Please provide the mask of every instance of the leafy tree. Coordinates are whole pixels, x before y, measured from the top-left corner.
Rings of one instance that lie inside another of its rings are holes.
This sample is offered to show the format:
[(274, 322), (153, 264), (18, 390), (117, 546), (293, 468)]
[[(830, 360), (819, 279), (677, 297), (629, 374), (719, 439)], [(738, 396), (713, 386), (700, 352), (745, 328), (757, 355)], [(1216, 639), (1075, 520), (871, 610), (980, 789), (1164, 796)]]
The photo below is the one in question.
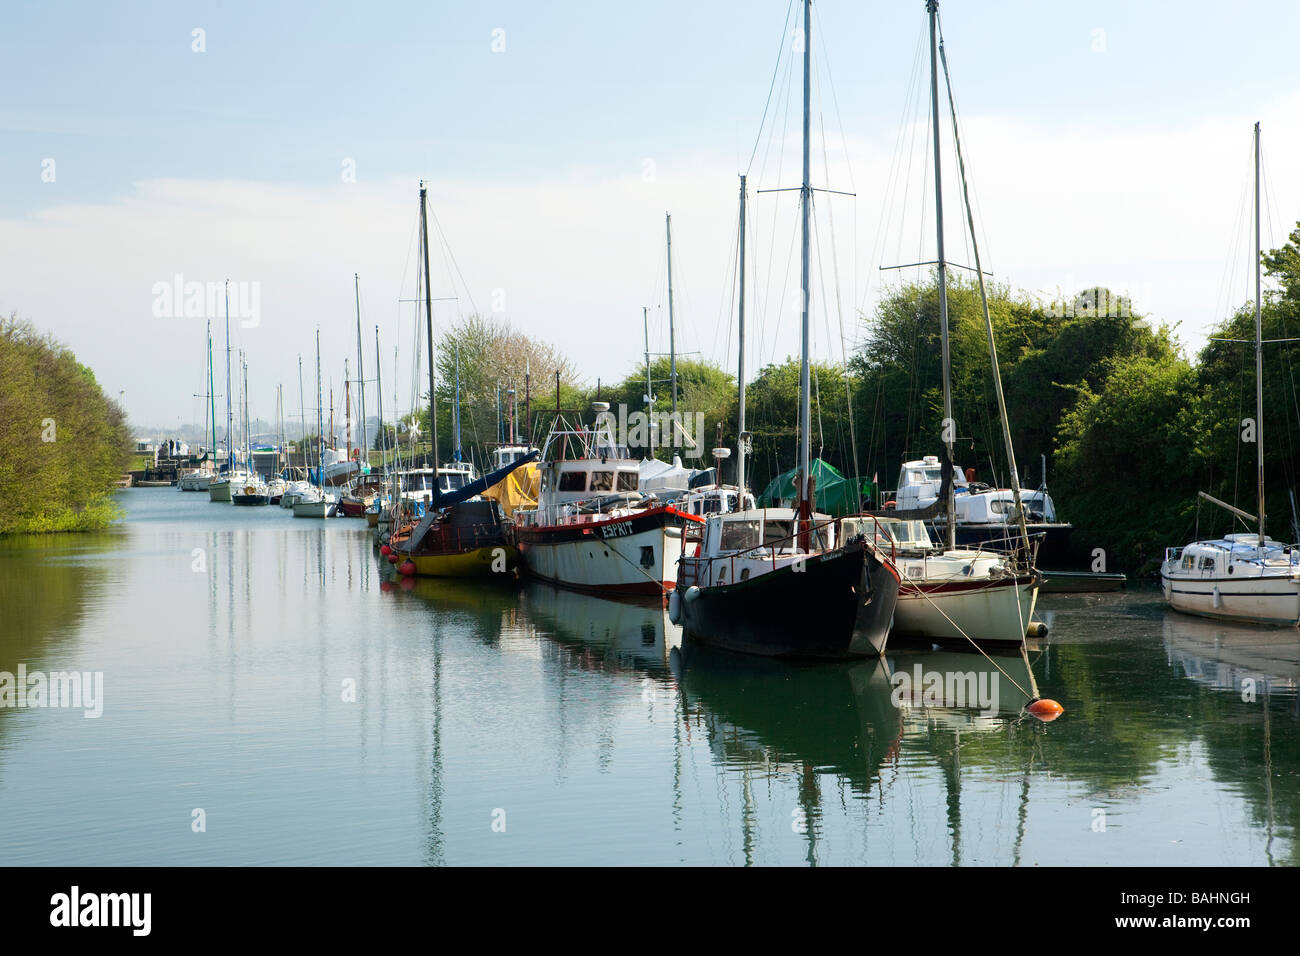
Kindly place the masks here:
[(121, 513), (112, 496), (115, 482), (128, 467), (131, 455), (129, 435), (123, 409), (103, 393), (90, 369), (77, 362), (71, 351), (50, 337), (41, 334), (29, 323), (13, 317), (0, 321), (0, 503), (0, 533), (90, 530), (104, 527)]

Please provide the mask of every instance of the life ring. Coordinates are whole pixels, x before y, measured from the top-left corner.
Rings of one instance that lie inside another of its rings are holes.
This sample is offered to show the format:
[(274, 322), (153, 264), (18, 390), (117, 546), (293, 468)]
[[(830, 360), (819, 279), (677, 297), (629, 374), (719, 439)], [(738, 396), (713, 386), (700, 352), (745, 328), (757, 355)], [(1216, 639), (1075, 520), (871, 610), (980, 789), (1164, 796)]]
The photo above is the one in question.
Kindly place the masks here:
[(897, 502), (894, 500), (890, 500), (883, 503), (882, 510), (888, 510), (896, 508)]

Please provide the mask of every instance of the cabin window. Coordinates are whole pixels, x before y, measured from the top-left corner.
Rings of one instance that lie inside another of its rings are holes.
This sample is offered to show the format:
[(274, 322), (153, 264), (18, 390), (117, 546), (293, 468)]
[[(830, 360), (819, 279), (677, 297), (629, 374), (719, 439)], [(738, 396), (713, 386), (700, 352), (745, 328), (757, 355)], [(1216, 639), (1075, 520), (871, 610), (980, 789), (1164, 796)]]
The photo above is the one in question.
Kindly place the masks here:
[(652, 568), (654, 564), (654, 550), (653, 546), (643, 546), (640, 550), (640, 563), (643, 568)]
[(633, 471), (619, 471), (617, 474), (617, 491), (636, 491), (638, 486), (639, 476), (637, 472)]
[(763, 534), (763, 546), (780, 547), (792, 547), (793, 543), (791, 539), (792, 529), (792, 523), (788, 521), (767, 520), (764, 525)]
[(586, 490), (586, 473), (581, 471), (570, 471), (561, 473), (559, 480), (558, 490), (562, 492), (578, 492)]
[(592, 473), (591, 478), (590, 491), (612, 491), (614, 486), (614, 473), (609, 471), (598, 471)]
[(735, 520), (724, 522), (722, 532), (720, 550), (727, 551), (741, 551), (750, 549), (758, 546), (760, 542), (759, 535), (759, 522), (750, 520)]
[(1005, 500), (993, 500), (989, 502), (990, 513), (1001, 515), (1010, 513), (1013, 509), (1013, 503)]
[(716, 498), (710, 498), (704, 500), (702, 504), (703, 513), (720, 513), (722, 509), (720, 501)]
[(1196, 559), (1191, 555), (1184, 555), (1181, 562), (1181, 570), (1190, 570), (1194, 569)]

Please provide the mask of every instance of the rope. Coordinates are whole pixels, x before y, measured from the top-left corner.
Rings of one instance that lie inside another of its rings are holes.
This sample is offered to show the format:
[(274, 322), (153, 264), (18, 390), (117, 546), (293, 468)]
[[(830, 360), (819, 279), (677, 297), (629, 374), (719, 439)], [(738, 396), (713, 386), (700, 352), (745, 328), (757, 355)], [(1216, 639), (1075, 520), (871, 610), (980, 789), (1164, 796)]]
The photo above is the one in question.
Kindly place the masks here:
[[(981, 648), (977, 642), (973, 639), (922, 589), (918, 587), (916, 592), (926, 600), (983, 656), (1027, 698), (1030, 703), (1039, 698), (1027, 691), (1004, 670)], [(1023, 626), (1019, 597), (1017, 593), (1017, 607), (1018, 615)], [(1020, 586), (1017, 582), (1013, 587), (1018, 590)], [(1023, 640), (1024, 629), (1022, 625), (1021, 635)]]

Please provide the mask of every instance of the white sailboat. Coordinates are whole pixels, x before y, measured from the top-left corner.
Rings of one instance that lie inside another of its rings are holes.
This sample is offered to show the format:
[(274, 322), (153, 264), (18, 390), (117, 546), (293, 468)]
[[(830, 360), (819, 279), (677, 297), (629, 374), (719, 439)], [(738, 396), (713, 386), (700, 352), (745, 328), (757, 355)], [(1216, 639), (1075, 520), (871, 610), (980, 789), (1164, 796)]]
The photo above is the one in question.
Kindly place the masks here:
[(321, 388), (319, 328), (316, 337), (317, 360), (318, 408), (317, 422), (318, 426), (318, 475), (319, 485), (313, 485), (300, 491), (292, 506), (294, 517), (324, 519), (334, 516), (337, 502), (325, 489), (325, 454), (323, 430), (323, 414), (321, 402)]
[[(965, 181), (960, 142), (954, 122), (954, 133), (976, 274), (978, 278), (1002, 434), (1011, 474), (1008, 532), (1015, 537), (1009, 542), (999, 542), (997, 548), (963, 548), (956, 545), (957, 511), (953, 485), (953, 426), (944, 429), (945, 461), (934, 460), (934, 477), (941, 485), (927, 508), (881, 512), (863, 519), (844, 519), (861, 533), (885, 537), (877, 542), (895, 559), (901, 576), (893, 632), (896, 636), (946, 641), (1013, 644), (1022, 642), (1035, 607), (1041, 577), (1035, 568), (1002, 389), (994, 338)], [(937, 271), (942, 357), (944, 420), (951, 425), (953, 418), (944, 235), (939, 88), (938, 1), (927, 0), (931, 65), (931, 108), (936, 214)], [(932, 543), (922, 520), (938, 518), (945, 540), (939, 548)]]
[(223, 473), (213, 478), (207, 486), (211, 502), (231, 503), (232, 499), (232, 489), (246, 485), (254, 476), (245, 468), (237, 467), (235, 445), (233, 439), (233, 411), (231, 403), (231, 351), (229, 333), (229, 300), (227, 279), (225, 291), (226, 361), (226, 383), (227, 415), (226, 442), (228, 457), (226, 469)]
[(1260, 125), (1254, 124), (1255, 193), (1255, 300), (1256, 428), (1258, 515), (1252, 515), (1201, 491), (1200, 497), (1259, 527), (1256, 533), (1230, 533), (1218, 539), (1198, 541), (1180, 548), (1167, 548), (1160, 572), (1165, 600), (1176, 610), (1195, 615), (1254, 624), (1288, 626), (1300, 625), (1300, 549), (1266, 536), (1263, 425), (1262, 292), (1260, 232)]

